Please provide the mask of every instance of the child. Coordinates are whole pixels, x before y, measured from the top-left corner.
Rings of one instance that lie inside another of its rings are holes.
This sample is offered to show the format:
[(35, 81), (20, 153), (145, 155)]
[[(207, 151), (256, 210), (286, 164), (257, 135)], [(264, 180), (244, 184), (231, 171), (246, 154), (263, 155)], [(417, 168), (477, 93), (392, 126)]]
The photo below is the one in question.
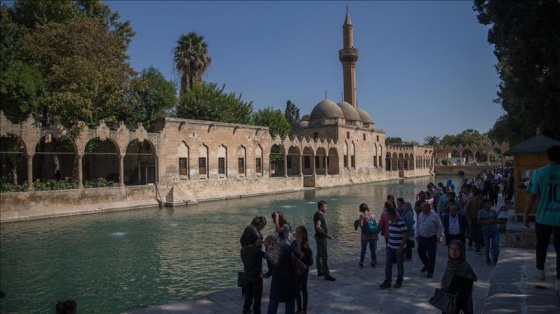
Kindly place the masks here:
[(462, 310), (465, 314), (473, 314), (472, 294), (473, 282), (478, 280), (471, 267), (465, 259), (465, 245), (459, 240), (454, 240), (449, 243), (448, 250), (449, 257), (447, 267), (442, 279), (442, 290), (457, 295), (455, 301), (456, 313), (458, 313)]
[(242, 253), (246, 283), (246, 291), (243, 309), (243, 313), (251, 313), (251, 302), (253, 307), (253, 313), (260, 314), (261, 301), (263, 289), (262, 259), (267, 257), (266, 253), (263, 252), (259, 246), (260, 242), (260, 238), (255, 234), (249, 234), (247, 238), (249, 245), (242, 249)]
[(309, 268), (313, 263), (312, 255), (313, 253), (309, 246), (308, 237), (308, 233), (307, 229), (303, 226), (298, 226), (295, 231), (296, 235), (296, 240), (292, 244), (292, 248), (298, 251), (301, 257), (300, 258), (308, 267), (306, 271), (301, 275), (299, 275), (297, 279), (298, 285), (298, 292), (296, 298), (297, 309), (297, 313), (301, 313), (303, 314), (307, 313), (308, 296), (307, 285), (308, 278)]
[[(499, 235), (498, 216), (498, 212), (492, 208), (492, 200), (485, 198), (483, 201), (483, 209), (480, 210), (478, 214), (478, 223), (482, 225), (482, 235), (484, 243), (485, 254), (486, 258), (486, 263), (489, 265), (496, 265), (497, 263), (499, 252)], [(492, 244), (492, 260), (491, 260), (489, 251), (490, 249), (490, 241)]]

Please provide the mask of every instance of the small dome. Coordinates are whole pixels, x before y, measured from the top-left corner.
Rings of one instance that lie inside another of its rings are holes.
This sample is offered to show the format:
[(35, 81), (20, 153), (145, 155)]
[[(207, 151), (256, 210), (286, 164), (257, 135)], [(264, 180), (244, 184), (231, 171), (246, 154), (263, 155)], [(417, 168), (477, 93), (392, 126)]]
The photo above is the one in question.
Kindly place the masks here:
[(344, 118), (344, 114), (341, 108), (337, 104), (330, 100), (326, 99), (317, 104), (313, 109), (310, 115), (310, 120), (329, 118)]
[(302, 128), (308, 127), (309, 123), (309, 122), (305, 120), (301, 120), (302, 121), (299, 121), (298, 125), (301, 129)]
[(341, 109), (347, 122), (356, 121), (362, 121), (360, 115), (359, 115), (357, 110), (350, 104), (344, 101), (341, 101), (338, 105)]
[(360, 108), (358, 108), (356, 109), (361, 118), (361, 119), (364, 124), (372, 124), (373, 122), (369, 114), (364, 110)]

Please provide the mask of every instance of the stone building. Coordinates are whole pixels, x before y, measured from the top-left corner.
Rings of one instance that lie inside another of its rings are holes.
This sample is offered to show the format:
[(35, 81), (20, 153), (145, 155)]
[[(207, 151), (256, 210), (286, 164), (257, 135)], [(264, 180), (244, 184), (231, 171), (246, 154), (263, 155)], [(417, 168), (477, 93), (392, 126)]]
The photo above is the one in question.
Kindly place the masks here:
[[(77, 189), (52, 192), (33, 191), (33, 185), (27, 184), (27, 192), (1, 194), (1, 220), (6, 221), (89, 212), (105, 207), (98, 205), (103, 203), (120, 204), (115, 207), (135, 207), (140, 202), (153, 206), (156, 201), (170, 205), (190, 204), (198, 201), (299, 190), (312, 187), (326, 187), (433, 174), (433, 147), (408, 144), (385, 146), (385, 131), (376, 129), (372, 118), (366, 111), (357, 107), (355, 74), (358, 51), (353, 45), (353, 28), (348, 11), (343, 26), (343, 47), (338, 54), (343, 67), (344, 101), (337, 103), (327, 99), (322, 100), (313, 108), (308, 121), (301, 121), (293, 136), (284, 138), (272, 138), (267, 127), (185, 119), (165, 118), (158, 121), (152, 132), (147, 132), (140, 123), (134, 131), (121, 124), (113, 131), (102, 121), (94, 128), (84, 127), (79, 135), (71, 138), (63, 127), (43, 127), (30, 117), (20, 123), (12, 123), (0, 111), (0, 137), (2, 141), (0, 174), (4, 180), (11, 175), (11, 179), (20, 183), (53, 178), (68, 178), (77, 181)], [(86, 189), (83, 184), (98, 178), (116, 182), (115, 187), (100, 189)], [(18, 148), (14, 151), (7, 151), (10, 145)]]

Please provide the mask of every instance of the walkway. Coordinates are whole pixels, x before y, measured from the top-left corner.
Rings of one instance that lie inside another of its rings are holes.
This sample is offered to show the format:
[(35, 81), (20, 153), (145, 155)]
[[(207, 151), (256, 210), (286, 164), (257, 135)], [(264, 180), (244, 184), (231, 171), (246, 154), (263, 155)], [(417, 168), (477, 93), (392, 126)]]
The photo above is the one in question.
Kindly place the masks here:
[[(422, 265), (414, 252), (412, 262), (405, 262), (405, 274), (403, 288), (380, 290), (378, 285), (384, 280), (385, 250), (378, 250), (379, 265), (374, 268), (366, 267), (360, 269), (357, 264), (358, 260), (331, 266), (331, 273), (338, 280), (331, 283), (316, 275), (316, 270), (313, 265), (309, 277), (308, 287), (310, 297), (308, 313), (332, 314), (337, 313), (439, 313), (427, 302), (435, 288), (439, 286), (447, 261), (446, 247), (442, 244), (438, 246), (435, 274), (433, 278), (426, 278), (426, 274), (420, 272)], [(473, 289), (474, 313), (560, 313), (560, 300), (554, 288), (555, 266), (555, 254), (553, 249), (549, 250), (546, 267), (546, 281), (540, 282), (535, 281), (535, 259), (533, 250), (502, 247), (497, 267), (486, 265), (483, 255), (477, 255), (472, 250), (467, 250), (467, 258), (479, 278)], [(241, 313), (243, 301), (240, 288), (234, 288), (197, 299), (159, 306), (135, 313), (172, 314), (170, 313), (209, 313), (218, 314)], [(261, 310), (266, 314), (270, 279), (265, 279), (263, 302)], [(282, 303), (277, 313), (284, 313)], [(500, 236), (503, 244), (505, 237), (503, 232)], [(395, 264), (393, 274), (397, 275)]]

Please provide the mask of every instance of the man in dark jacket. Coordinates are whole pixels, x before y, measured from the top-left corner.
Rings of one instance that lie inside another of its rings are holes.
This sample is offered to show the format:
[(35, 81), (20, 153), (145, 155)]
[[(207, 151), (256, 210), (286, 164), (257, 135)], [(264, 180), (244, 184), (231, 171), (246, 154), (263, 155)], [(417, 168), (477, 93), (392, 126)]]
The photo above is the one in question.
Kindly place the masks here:
[(465, 243), (465, 233), (467, 226), (466, 217), (462, 214), (458, 212), (457, 205), (453, 204), (449, 206), (449, 215), (443, 216), (442, 221), (444, 228), (444, 233), (446, 244), (447, 245), (452, 241), (456, 239), (462, 241), (460, 242)]

